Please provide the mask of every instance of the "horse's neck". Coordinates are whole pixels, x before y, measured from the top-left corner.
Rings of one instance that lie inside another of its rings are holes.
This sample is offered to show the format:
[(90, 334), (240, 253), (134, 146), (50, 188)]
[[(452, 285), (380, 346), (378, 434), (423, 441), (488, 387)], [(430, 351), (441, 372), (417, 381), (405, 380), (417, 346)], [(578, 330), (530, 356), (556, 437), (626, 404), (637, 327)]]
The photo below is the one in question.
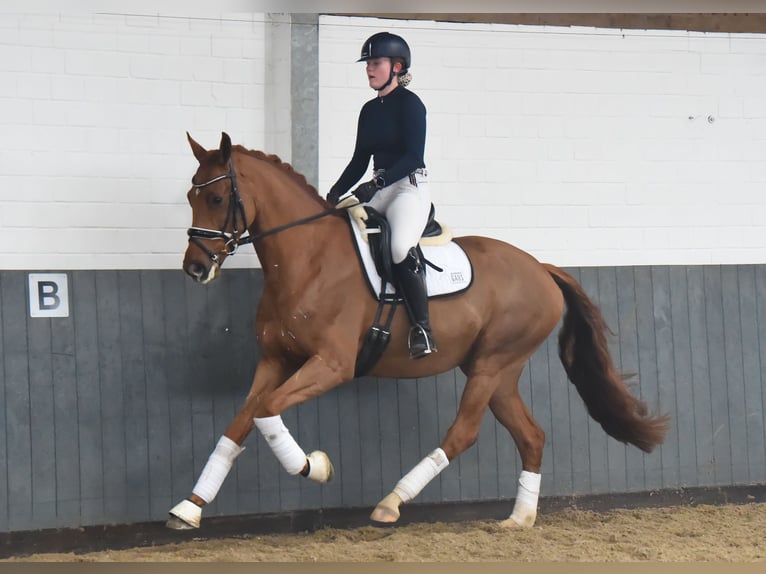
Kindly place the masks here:
[[(256, 208), (256, 218), (249, 232), (254, 235), (278, 228), (317, 214), (326, 207), (314, 198), (311, 190), (300, 189), (300, 184), (278, 167), (263, 162), (250, 181)], [(275, 273), (281, 276), (288, 274), (300, 274), (307, 263), (321, 258), (326, 240), (325, 235), (337, 226), (323, 224), (326, 219), (338, 219), (333, 217), (328, 217), (315, 222), (311, 222), (291, 227), (262, 239), (256, 240), (254, 245), (265, 274)]]

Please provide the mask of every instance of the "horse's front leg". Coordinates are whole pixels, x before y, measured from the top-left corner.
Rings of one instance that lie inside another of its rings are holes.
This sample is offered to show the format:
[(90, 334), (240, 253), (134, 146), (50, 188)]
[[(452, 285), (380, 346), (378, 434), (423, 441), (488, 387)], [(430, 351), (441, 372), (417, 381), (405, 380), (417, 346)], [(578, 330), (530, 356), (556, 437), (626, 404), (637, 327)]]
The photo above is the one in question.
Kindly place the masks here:
[(343, 368), (339, 362), (326, 360), (321, 355), (314, 355), (299, 368), (286, 382), (263, 399), (256, 407), (253, 423), (261, 433), (285, 470), (292, 475), (300, 474), (318, 482), (327, 482), (333, 477), (334, 470), (329, 458), (323, 451), (315, 450), (307, 455), (294, 439), (282, 420), (281, 413), (290, 407), (316, 397), (347, 380), (353, 377), (352, 367)]
[(170, 517), (166, 524), (171, 529), (184, 529), (199, 528), (203, 507), (214, 499), (237, 457), (244, 449), (241, 445), (254, 427), (253, 416), (261, 399), (276, 388), (289, 375), (279, 361), (263, 360), (258, 365), (250, 391), (244, 403), (214, 449), (200, 475), (189, 497), (183, 500), (169, 511)]

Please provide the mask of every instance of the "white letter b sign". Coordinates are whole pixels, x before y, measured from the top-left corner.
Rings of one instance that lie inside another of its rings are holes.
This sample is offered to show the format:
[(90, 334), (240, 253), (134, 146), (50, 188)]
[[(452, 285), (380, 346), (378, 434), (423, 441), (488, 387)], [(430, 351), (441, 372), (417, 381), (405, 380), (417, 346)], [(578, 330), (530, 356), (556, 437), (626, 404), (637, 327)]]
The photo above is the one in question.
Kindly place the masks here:
[(67, 275), (63, 274), (44, 273), (38, 274), (28, 274), (30, 317), (69, 317), (69, 301)]

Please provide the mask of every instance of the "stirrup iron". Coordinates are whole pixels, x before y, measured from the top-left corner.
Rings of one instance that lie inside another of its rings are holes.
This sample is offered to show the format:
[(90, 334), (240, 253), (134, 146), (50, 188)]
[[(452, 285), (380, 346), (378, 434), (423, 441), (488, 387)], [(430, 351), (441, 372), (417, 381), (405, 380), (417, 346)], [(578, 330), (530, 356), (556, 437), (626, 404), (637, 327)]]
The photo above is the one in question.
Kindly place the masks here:
[[(411, 360), (425, 357), (436, 352), (437, 349), (434, 343), (432, 335), (424, 328), (420, 324), (415, 324), (410, 329), (408, 339), (408, 347)], [(419, 339), (418, 344), (414, 344), (415, 337)]]

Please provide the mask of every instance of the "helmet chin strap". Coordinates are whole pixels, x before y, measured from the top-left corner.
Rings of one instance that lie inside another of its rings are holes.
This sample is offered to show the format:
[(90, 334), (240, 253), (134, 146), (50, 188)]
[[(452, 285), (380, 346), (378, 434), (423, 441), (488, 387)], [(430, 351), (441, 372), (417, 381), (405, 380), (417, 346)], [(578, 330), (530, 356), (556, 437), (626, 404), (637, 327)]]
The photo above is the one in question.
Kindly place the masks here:
[(376, 91), (379, 92), (385, 90), (391, 83), (393, 79), (395, 74), (392, 72), (389, 78), (386, 83), (381, 86), (377, 88), (372, 88)]
[(394, 64), (392, 60), (391, 63), (391, 69), (388, 81), (382, 86), (378, 88), (372, 88), (379, 92), (384, 90), (390, 85), (394, 78), (397, 74), (394, 71)]

